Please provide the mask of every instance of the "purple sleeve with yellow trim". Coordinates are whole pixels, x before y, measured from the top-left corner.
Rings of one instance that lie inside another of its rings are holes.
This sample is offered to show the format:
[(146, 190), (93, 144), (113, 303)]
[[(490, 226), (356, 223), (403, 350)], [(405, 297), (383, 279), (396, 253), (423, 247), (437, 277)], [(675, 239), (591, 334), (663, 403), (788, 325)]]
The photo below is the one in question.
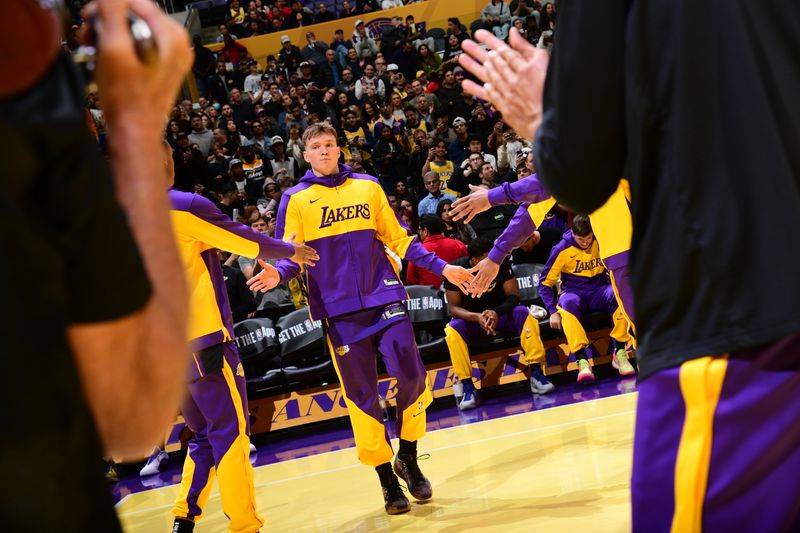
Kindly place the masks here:
[(223, 213), (209, 200), (199, 195), (193, 195), (188, 211), (201, 220), (192, 225), (192, 232), (201, 242), (223, 250), (247, 257), (279, 259), (289, 257), (295, 253), (292, 245), (259, 233), (240, 223), (231, 220)]
[(536, 229), (536, 227), (528, 211), (529, 204), (525, 203), (520, 205), (508, 226), (496, 240), (494, 245), (487, 257), (496, 264), (501, 264), (511, 253), (515, 249), (522, 245)]
[[(275, 235), (277, 239), (283, 239), (286, 227), (293, 228), (300, 226), (299, 220), (296, 220), (296, 209), (289, 210), (288, 207), (293, 195), (286, 193), (283, 194), (278, 208)], [(302, 269), (299, 265), (290, 259), (286, 258), (281, 260), (276, 263), (275, 267), (281, 278), (281, 282), (287, 282), (299, 275)], [(301, 234), (294, 237), (300, 242), (304, 242)], [(286, 220), (290, 214), (292, 218)], [(291, 232), (297, 233), (295, 230)]]
[(488, 199), (491, 205), (495, 206), (508, 204), (537, 203), (545, 200), (551, 196), (544, 188), (535, 174), (512, 183), (504, 183), (499, 187), (489, 190), (488, 195)]
[(562, 252), (569, 246), (563, 239), (553, 248), (546, 264), (539, 276), (538, 292), (549, 314), (554, 314), (557, 310), (556, 305), (557, 301), (555, 293), (555, 283), (560, 279), (562, 262), (560, 261)]

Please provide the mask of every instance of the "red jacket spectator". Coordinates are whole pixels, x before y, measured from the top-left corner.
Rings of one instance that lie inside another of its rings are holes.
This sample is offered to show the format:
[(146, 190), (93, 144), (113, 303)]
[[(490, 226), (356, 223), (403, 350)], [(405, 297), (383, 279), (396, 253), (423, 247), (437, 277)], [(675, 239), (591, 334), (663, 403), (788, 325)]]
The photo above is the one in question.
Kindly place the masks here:
[[(442, 235), (442, 221), (437, 215), (424, 215), (420, 221), (420, 237), (423, 241), (422, 245), (426, 249), (433, 252), (444, 261), (449, 263), (457, 259), (468, 255), (467, 247), (460, 241)], [(406, 279), (408, 285), (427, 285), (439, 288), (443, 282), (442, 278), (424, 269), (418, 267), (412, 263), (409, 263)]]

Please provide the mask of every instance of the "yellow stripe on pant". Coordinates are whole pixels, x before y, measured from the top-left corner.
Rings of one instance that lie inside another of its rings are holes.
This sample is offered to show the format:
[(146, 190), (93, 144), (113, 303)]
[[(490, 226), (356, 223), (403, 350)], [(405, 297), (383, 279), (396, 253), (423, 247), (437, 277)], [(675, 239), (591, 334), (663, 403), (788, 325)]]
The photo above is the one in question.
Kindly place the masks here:
[[(190, 511), (187, 499), (189, 494), (196, 471), (196, 464), (188, 452), (183, 467), (181, 482), (179, 487), (178, 496), (172, 512), (177, 517), (185, 518), (189, 516)], [(213, 467), (209, 470), (207, 481), (197, 498), (197, 504), (201, 510), (205, 508), (217, 470)], [(192, 518), (196, 521), (201, 519), (203, 515), (202, 513)]]
[(571, 353), (573, 354), (589, 345), (589, 341), (584, 328), (577, 317), (571, 313), (565, 310), (561, 306), (557, 306), (557, 310), (561, 318), (562, 329), (565, 336)]
[[(328, 336), (326, 336), (333, 364), (342, 387), (342, 394), (348, 409), (348, 413), (354, 434), (354, 438), (359, 459), (363, 464), (374, 467), (392, 460), (394, 453), (386, 438), (384, 424), (363, 411), (348, 397), (337, 361), (336, 352)], [(377, 389), (377, 374), (375, 386)]]
[[(249, 461), (250, 443), (245, 416), (250, 416), (242, 410), (242, 400), (239, 393), (233, 372), (226, 359), (223, 363), (222, 373), (231, 393), (231, 399), (235, 408), (237, 417), (239, 434), (221, 459), (217, 468), (217, 476), (219, 483), (223, 510), (230, 519), (229, 528), (230, 533), (249, 533), (257, 531), (263, 526), (264, 520), (258, 513), (256, 509), (253, 468)], [(247, 479), (246, 483), (242, 482), (243, 477)]]
[(445, 333), (445, 338), (454, 371), (460, 381), (471, 379), (472, 370), (468, 346), (460, 334), (448, 324), (444, 329)]
[(535, 365), (545, 360), (545, 350), (541, 338), (540, 330), (538, 322), (533, 316), (529, 314), (525, 321), (523, 330), (520, 334), (521, 347), (524, 353), (525, 362), (529, 365)]
[(702, 514), (707, 485), (712, 447), (714, 418), (726, 373), (728, 361), (727, 355), (705, 357), (682, 363), (680, 370), (680, 386), (685, 405), (685, 417), (675, 467), (675, 507), (671, 529), (673, 533), (696, 532), (702, 531)]
[(433, 397), (430, 384), (426, 379), (426, 387), (414, 403), (407, 407), (402, 413), (402, 427), (400, 436), (401, 440), (416, 441), (422, 438), (426, 433), (426, 408), (433, 402)]

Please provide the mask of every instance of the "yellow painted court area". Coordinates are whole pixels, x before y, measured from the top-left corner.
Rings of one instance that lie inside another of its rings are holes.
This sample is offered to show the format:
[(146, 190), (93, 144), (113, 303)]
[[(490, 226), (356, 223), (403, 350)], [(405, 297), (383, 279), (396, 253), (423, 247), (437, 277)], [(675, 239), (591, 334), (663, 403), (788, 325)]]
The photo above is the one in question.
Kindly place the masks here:
[[(380, 532), (384, 531), (445, 532), (477, 531), (510, 533), (539, 531), (580, 532), (592, 531), (621, 532), (630, 530), (629, 488), (636, 394), (631, 393), (430, 432), (419, 444), (419, 453), (431, 455), (419, 464), (434, 486), (434, 498), (426, 504), (412, 504), (411, 513), (394, 516), (386, 515), (375, 470), (358, 464), (354, 448), (263, 466), (254, 470), (259, 511), (265, 519), (264, 532)], [(169, 532), (172, 524), (170, 510), (178, 486), (173, 486), (127, 496), (117, 507), (126, 533)], [(204, 518), (197, 523), (195, 533), (226, 532), (227, 521), (221, 510), (217, 489), (211, 494)]]

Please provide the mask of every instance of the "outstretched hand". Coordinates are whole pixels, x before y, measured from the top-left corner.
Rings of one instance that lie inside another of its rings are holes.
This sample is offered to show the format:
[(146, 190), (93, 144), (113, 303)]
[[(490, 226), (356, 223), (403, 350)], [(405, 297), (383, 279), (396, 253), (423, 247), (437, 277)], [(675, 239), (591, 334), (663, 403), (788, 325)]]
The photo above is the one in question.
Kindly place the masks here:
[[(484, 83), (480, 84), (465, 79), (462, 84), (464, 90), (493, 104), (503, 115), (504, 120), (520, 135), (528, 139), (533, 139), (542, 117), (542, 97), (549, 56), (547, 51), (535, 48), (522, 36), (516, 28), (510, 30), (509, 46), (490, 32), (485, 30), (475, 31), (475, 41), (468, 39), (461, 44), (465, 53), (458, 57), (459, 64)], [(487, 46), (489, 51), (481, 47), (478, 42)]]
[(261, 271), (246, 282), (247, 286), (254, 291), (267, 292), (277, 286), (280, 282), (280, 275), (275, 267), (263, 260), (259, 259), (258, 262), (262, 267)]
[(471, 282), (473, 277), (469, 270), (463, 268), (463, 267), (452, 265), (446, 265), (442, 273), (443, 276), (454, 285), (458, 287), (464, 294), (468, 294), (470, 282)]
[(450, 208), (450, 214), (454, 220), (458, 221), (465, 218), (464, 223), (468, 223), (478, 214), (492, 208), (488, 198), (488, 194), (489, 190), (483, 187), (476, 186), (469, 184), (470, 194), (455, 201)]
[(487, 290), (492, 282), (496, 277), (499, 271), (499, 264), (486, 257), (476, 264), (469, 272), (475, 274), (469, 286), (469, 292), (476, 298), (480, 298)]
[(290, 258), (291, 260), (299, 265), (315, 266), (315, 261), (320, 260), (316, 250), (304, 244), (295, 241), (296, 234), (292, 233), (289, 238), (288, 242), (294, 247), (295, 253)]

